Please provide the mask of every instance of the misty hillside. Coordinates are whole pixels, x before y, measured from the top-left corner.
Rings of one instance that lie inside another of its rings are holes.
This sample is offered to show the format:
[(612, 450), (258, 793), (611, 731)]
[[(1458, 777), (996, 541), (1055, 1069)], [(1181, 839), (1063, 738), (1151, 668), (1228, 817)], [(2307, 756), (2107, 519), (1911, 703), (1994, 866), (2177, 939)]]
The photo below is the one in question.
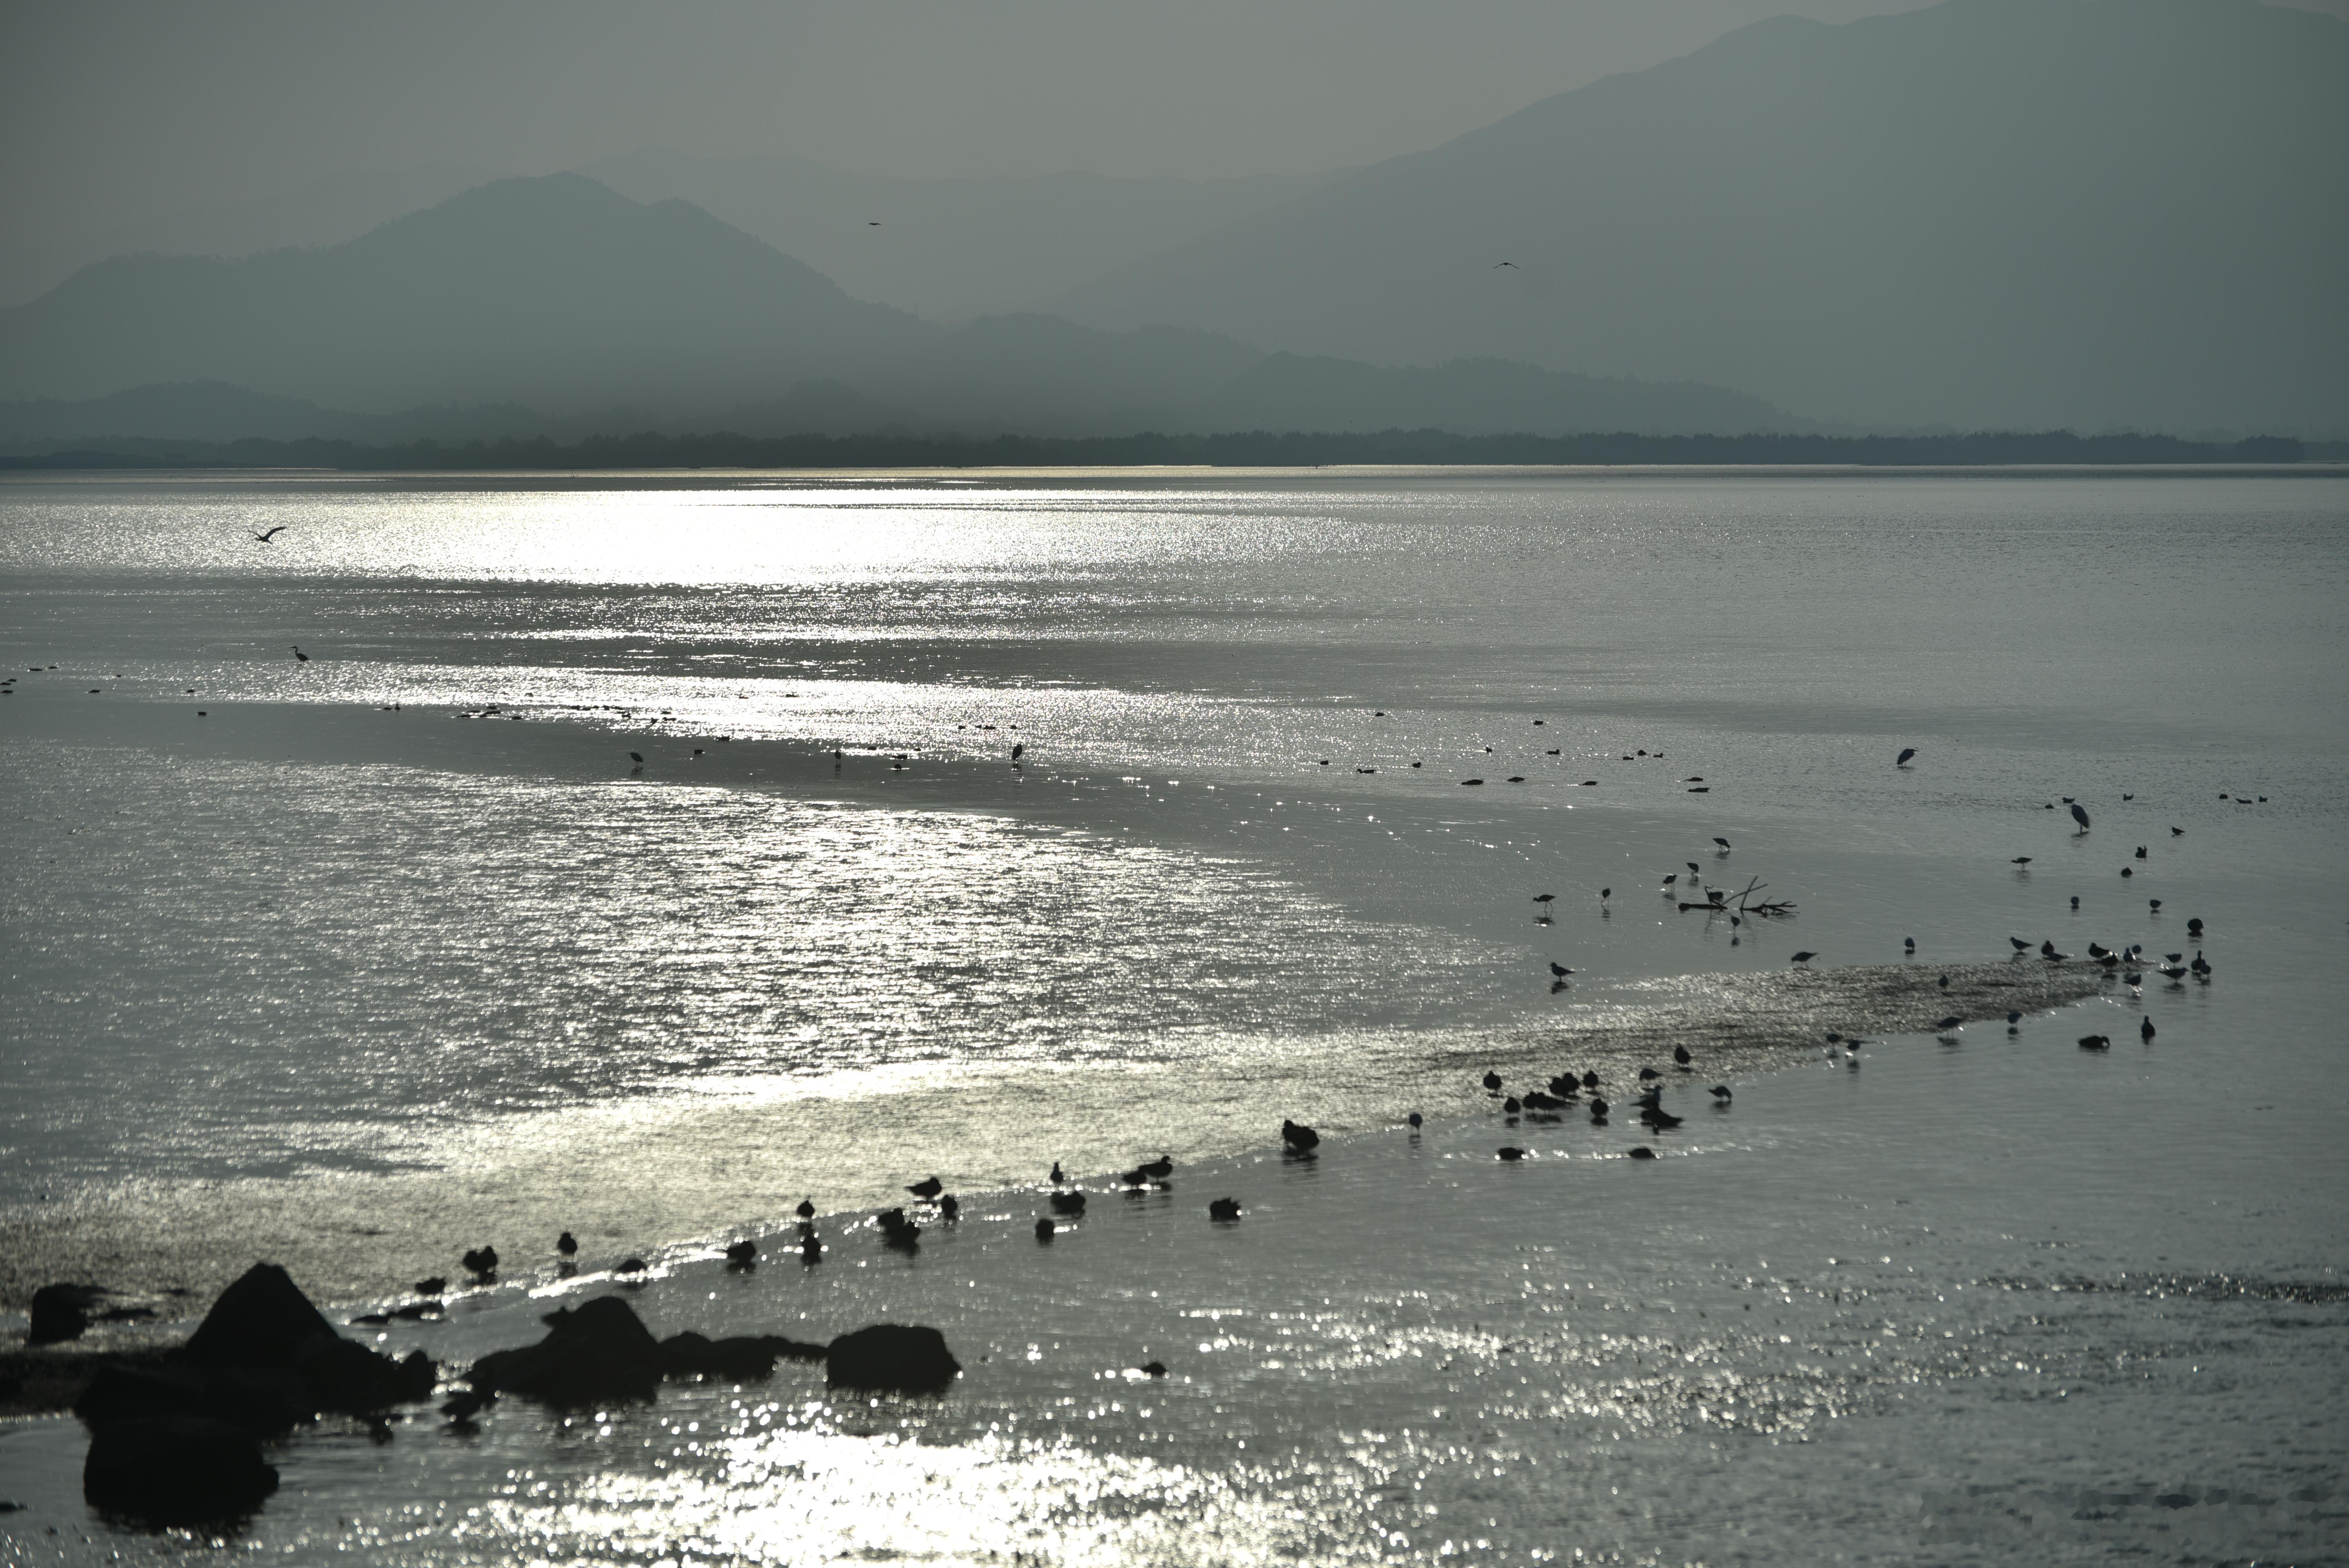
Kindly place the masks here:
[(1210, 232), (1223, 224), (1304, 193), (1335, 176), (1268, 176), (1209, 181), (1118, 177), (1079, 171), (1034, 176), (916, 180), (851, 173), (791, 157), (701, 158), (649, 150), (586, 165), (579, 170), (640, 201), (681, 198), (810, 264), (860, 298), (888, 303), (937, 321), (1035, 309), (1100, 273)]
[(340, 243), (500, 176), (491, 171), (450, 162), (401, 169), (352, 170), (309, 181), (295, 188), (254, 200), (160, 212), (95, 234), (26, 231), (0, 235), (0, 306), (21, 304), (52, 289), (86, 265), (114, 256), (138, 253), (237, 258), (282, 248)]
[(444, 400), (573, 407), (606, 402), (719, 407), (840, 370), (874, 354), (904, 354), (936, 332), (902, 313), (854, 300), (819, 273), (681, 201), (642, 206), (580, 176), (494, 181), (337, 246), (230, 261), (131, 255), (90, 267), (46, 296), (0, 315), (0, 393), (83, 398), (148, 383), (212, 380), (367, 412)]
[(1376, 166), (1073, 292), (1057, 308), (1097, 325), (1193, 325), (1299, 354), (1421, 365), (1494, 354), (1561, 368), (1730, 385), (1818, 416), (1875, 423), (2349, 430), (2349, 24), (2238, 0), (1950, 0), (1930, 9), (1833, 26), (1785, 17), (1744, 28), (1682, 59), (1559, 95), (1431, 151)]
[(851, 433), (885, 428), (1082, 436), (1210, 428), (1521, 430), (1803, 428), (1761, 404), (1718, 388), (1563, 377), (1498, 361), (1411, 372), (1346, 364), (1267, 364), (1260, 349), (1189, 327), (1106, 331), (1035, 314), (988, 316), (952, 328), (854, 298), (813, 270), (680, 201), (641, 205), (579, 175), (497, 181), (337, 246), (232, 261), (135, 255), (98, 264), (30, 304), (1, 312), (0, 438), (21, 441), (107, 436), (322, 438), (377, 440), (730, 429), (742, 434)]
[(1701, 384), (1592, 377), (1498, 359), (1461, 360), (1432, 367), (1403, 368), (1281, 353), (1265, 356), (1210, 399), (1194, 417), (1193, 427), (1202, 430), (1309, 429), (1322, 431), (1445, 430), (1465, 435), (1516, 433), (1555, 434), (1630, 430), (1656, 435), (1785, 432), (1811, 428), (1756, 397)]

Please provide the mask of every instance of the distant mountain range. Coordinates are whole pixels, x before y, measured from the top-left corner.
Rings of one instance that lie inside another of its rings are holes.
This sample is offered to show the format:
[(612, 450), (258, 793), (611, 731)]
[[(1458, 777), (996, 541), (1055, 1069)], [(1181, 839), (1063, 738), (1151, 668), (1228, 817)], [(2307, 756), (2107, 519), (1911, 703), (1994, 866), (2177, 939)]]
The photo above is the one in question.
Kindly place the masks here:
[(1344, 429), (1365, 417), (1465, 431), (1640, 428), (1669, 432), (1807, 428), (1763, 403), (1716, 388), (1590, 381), (1496, 362), (1423, 371), (1292, 363), (1219, 335), (1162, 326), (1108, 332), (1043, 315), (996, 315), (950, 328), (851, 296), (821, 274), (684, 201), (636, 203), (581, 175), (493, 181), (340, 245), (235, 260), (135, 255), (96, 265), (32, 304), (0, 313), (1, 438), (19, 441), (119, 436), (400, 440), (725, 429), (749, 435), (882, 430), (1080, 436), (1221, 428), (1235, 418), (1289, 428)]
[[(233, 258), (135, 253), (97, 263), (0, 321), (0, 441), (124, 437), (403, 441), (664, 433), (1108, 436), (1143, 430), (1748, 433), (1868, 428), (2118, 428), (2349, 434), (2349, 23), (2236, 0), (1948, 0), (1924, 10), (1833, 26), (1786, 18), (1743, 29), (1685, 58), (1551, 98), (1436, 150), (1325, 180), (1185, 182), (1061, 176), (1023, 181), (877, 181), (784, 159), (719, 160), (645, 152), (578, 173), (483, 182), (335, 242)], [(470, 180), (447, 169), (317, 190), (213, 228), (340, 233), (370, 211)], [(999, 308), (1029, 297), (1055, 299), (1059, 315)]]
[(1656, 69), (1606, 79), (1539, 103), (1431, 151), (1379, 164), (1072, 291), (1055, 308), (1095, 325), (1181, 325), (1300, 354), (1417, 365), (1476, 355), (1734, 386), (1821, 418), (1882, 424), (2349, 432), (2349, 23), (2244, 0), (1949, 0), (1925, 9), (1831, 26), (1789, 17), (1751, 26)]

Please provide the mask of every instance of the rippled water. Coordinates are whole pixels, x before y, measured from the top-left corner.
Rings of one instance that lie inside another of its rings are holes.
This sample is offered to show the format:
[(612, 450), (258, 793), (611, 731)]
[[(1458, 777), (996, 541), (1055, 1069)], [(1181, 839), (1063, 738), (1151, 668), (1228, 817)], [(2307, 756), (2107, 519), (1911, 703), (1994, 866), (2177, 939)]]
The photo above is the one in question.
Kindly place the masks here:
[[(286, 1238), (330, 1236), (345, 1295), (411, 1275), (406, 1247), (492, 1237), (529, 1279), (558, 1214), (605, 1265), (629, 1249), (667, 1260), (639, 1304), (659, 1327), (839, 1329), (887, 1315), (942, 1324), (971, 1369), (942, 1406), (839, 1405), (788, 1367), (769, 1387), (683, 1387), (588, 1426), (501, 1407), (475, 1438), (300, 1439), (252, 1545), (393, 1561), (898, 1558), (1092, 1562), (1431, 1560), (2344, 1561), (2349, 1169), (2335, 989), (2349, 804), (2349, 481), (2333, 479), (1644, 476), (802, 481), (16, 483), (0, 491), (9, 838), (0, 1175), (9, 1292), (108, 1257), (189, 1281)], [(1704, 1060), (1653, 1165), (1616, 1159), (1645, 1131), (1447, 1117), (1404, 1140), (1406, 1064), (1639, 1005), (1660, 978), (1822, 965), (2003, 960), (2009, 936), (2178, 951), (2202, 917), (2214, 978), (2114, 986), (2069, 1015), (1886, 1041), (1773, 1078)], [(932, 1169), (988, 1196), (905, 1261), (840, 1222), (828, 1263), (726, 1276), (688, 1243), (729, 1225), (768, 1231), (803, 1191), (848, 1206)], [(1050, 1150), (1096, 1171), (1179, 1141), (1177, 1195), (1111, 1202), (1045, 1249), (1017, 1180)], [(406, 1336), (454, 1360), (533, 1332), (511, 1288)], [(0, 1437), (0, 1475), (68, 1510), (72, 1443), (36, 1427)], [(1735, 929), (1659, 893), (1663, 875), (1795, 899), (1790, 920)], [(1247, 1152), (1295, 1105), (1338, 1135), (1309, 1167)], [(92, 1551), (181, 1551), (69, 1519)], [(1198, 1213), (1225, 1190), (1250, 1206), (1228, 1231)], [(27, 1561), (62, 1541), (0, 1523)]]

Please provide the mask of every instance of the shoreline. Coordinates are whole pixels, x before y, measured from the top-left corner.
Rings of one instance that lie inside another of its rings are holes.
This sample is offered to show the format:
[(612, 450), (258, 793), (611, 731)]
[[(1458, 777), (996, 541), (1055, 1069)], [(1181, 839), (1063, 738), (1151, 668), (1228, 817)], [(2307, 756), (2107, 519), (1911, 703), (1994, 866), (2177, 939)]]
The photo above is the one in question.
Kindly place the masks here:
[[(986, 1074), (920, 1085), (885, 1079), (860, 1093), (779, 1094), (761, 1100), (697, 1097), (662, 1117), (626, 1103), (554, 1113), (583, 1127), (566, 1159), (527, 1139), (528, 1161), (501, 1162), (487, 1152), (500, 1129), (477, 1130), (475, 1158), (427, 1172), (260, 1179), (106, 1194), (0, 1217), (0, 1302), (19, 1311), (38, 1285), (65, 1280), (100, 1284), (127, 1297), (207, 1299), (257, 1257), (287, 1265), (324, 1307), (352, 1308), (405, 1299), (405, 1281), (453, 1271), (459, 1252), (489, 1240), (517, 1263), (561, 1229), (581, 1234), (584, 1266), (607, 1266), (626, 1256), (698, 1257), (722, 1235), (781, 1232), (798, 1188), (777, 1179), (753, 1210), (739, 1184), (710, 1183), (614, 1197), (612, 1174), (715, 1138), (732, 1151), (791, 1146), (835, 1166), (876, 1171), (854, 1189), (822, 1194), (825, 1218), (890, 1206), (908, 1172), (936, 1172), (974, 1197), (1036, 1191), (1036, 1175), (1058, 1160), (1081, 1181), (1165, 1150), (1185, 1163), (1259, 1154), (1273, 1145), (1255, 1109), (1268, 1099), (1335, 1138), (1395, 1129), (1413, 1108), (1436, 1121), (1464, 1121), (1495, 1100), (1477, 1081), (1491, 1068), (1527, 1088), (1567, 1067), (1597, 1071), (1619, 1106), (1614, 1129), (1626, 1147), (1647, 1140), (1624, 1108), (1643, 1067), (1680, 1091), (1818, 1060), (1827, 1026), (1882, 1036), (1925, 1034), (1944, 1012), (1973, 1022), (2045, 1013), (2103, 993), (2116, 983), (2101, 970), (2014, 961), (1947, 967), (1875, 965), (1767, 975), (1705, 975), (1654, 985), (1695, 999), (1605, 1008), (1585, 1023), (1476, 1036), (1362, 1037), (1349, 1041), (1355, 1075), (1341, 1088), (1320, 1076), (1319, 1050), (1255, 1065), (1244, 1078), (1183, 1062)], [(1044, 1119), (1011, 1129), (995, 1115), (1050, 1094)], [(508, 1284), (554, 1275), (552, 1253), (514, 1270)], [(1697, 1063), (1676, 1069), (1672, 1046), (1688, 1045)]]

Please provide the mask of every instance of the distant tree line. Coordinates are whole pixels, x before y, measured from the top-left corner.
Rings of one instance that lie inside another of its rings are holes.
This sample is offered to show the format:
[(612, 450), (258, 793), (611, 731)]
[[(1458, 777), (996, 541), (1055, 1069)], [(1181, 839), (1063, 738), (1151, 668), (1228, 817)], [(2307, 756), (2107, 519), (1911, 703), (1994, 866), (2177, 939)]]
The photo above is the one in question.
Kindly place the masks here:
[(1930, 467), (2296, 463), (2308, 454), (2297, 438), (2262, 436), (2232, 442), (2195, 441), (2165, 435), (2080, 435), (2064, 430), (1907, 436), (1741, 435), (1462, 435), (1431, 429), (1354, 434), (1260, 432), (1087, 438), (918, 436), (901, 434), (750, 438), (733, 434), (599, 436), (564, 445), (544, 438), (444, 444), (428, 440), (384, 447), (315, 438), (207, 443), (125, 439), (105, 447), (0, 457), (0, 469), (287, 468), (373, 471), (606, 470), (612, 469), (1202, 466), (1223, 467), (1312, 467), (1358, 465), (1633, 465)]

